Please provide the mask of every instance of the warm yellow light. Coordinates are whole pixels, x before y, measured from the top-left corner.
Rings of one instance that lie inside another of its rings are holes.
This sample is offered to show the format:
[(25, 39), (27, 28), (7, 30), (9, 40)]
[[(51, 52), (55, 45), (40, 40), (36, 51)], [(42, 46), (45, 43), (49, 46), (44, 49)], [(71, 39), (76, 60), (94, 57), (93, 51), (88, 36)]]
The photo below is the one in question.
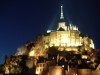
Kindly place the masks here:
[(82, 59), (87, 59), (88, 57), (86, 55), (82, 55)]
[(62, 40), (62, 43), (66, 43), (67, 39), (64, 37), (60, 40)]
[(67, 37), (65, 36), (64, 35), (61, 39), (61, 42), (64, 44), (66, 44), (68, 41)]
[(34, 50), (33, 50), (29, 52), (29, 56), (34, 56)]

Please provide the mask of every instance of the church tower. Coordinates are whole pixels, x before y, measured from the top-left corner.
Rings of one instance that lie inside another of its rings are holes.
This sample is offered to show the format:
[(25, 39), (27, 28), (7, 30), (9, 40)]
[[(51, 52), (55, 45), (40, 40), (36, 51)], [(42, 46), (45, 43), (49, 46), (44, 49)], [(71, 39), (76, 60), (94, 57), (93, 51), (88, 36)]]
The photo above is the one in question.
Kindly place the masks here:
[(64, 19), (65, 19), (64, 16), (63, 10), (63, 6), (61, 6), (60, 18), (60, 22), (59, 20), (57, 30), (51, 31), (50, 31), (48, 36), (45, 37), (46, 41), (45, 39), (45, 42), (48, 43), (48, 47), (56, 46), (60, 48), (58, 49), (61, 50), (65, 49), (67, 51), (78, 51), (78, 47), (84, 46), (83, 45), (84, 43), (85, 49), (89, 50), (87, 49), (91, 48), (94, 48), (94, 45), (91, 39), (87, 45), (87, 41), (88, 43), (87, 39), (88, 41), (87, 37), (83, 38), (80, 34), (80, 30), (79, 32), (78, 27), (72, 24), (67, 24), (66, 26), (66, 23)]
[(60, 21), (58, 24), (58, 26), (57, 30), (59, 30), (61, 28), (65, 30), (67, 30), (67, 28), (66, 24), (64, 20), (63, 7), (64, 6), (61, 6), (61, 10)]

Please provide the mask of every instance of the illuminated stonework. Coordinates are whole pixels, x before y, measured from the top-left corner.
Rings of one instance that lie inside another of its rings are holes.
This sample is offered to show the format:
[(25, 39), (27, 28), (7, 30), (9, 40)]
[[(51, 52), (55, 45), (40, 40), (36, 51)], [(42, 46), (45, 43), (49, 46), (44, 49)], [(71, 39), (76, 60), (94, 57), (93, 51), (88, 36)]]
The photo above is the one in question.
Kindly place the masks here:
[[(80, 36), (80, 32), (78, 30), (68, 29), (69, 30), (59, 31), (61, 30), (55, 31), (50, 33), (50, 46), (54, 46), (52, 45), (57, 46), (61, 46), (59, 45), (64, 46), (81, 46), (82, 44), (82, 37)], [(72, 27), (72, 26), (71, 25), (71, 27)]]
[(36, 74), (40, 75), (46, 68), (47, 64), (46, 66), (46, 63), (38, 63), (36, 66)]
[(49, 75), (63, 75), (63, 68), (60, 66), (53, 66), (49, 67)]
[(78, 51), (78, 47), (81, 46), (83, 46), (85, 50), (88, 50), (92, 48), (92, 49), (96, 48), (94, 46), (93, 40), (88, 37), (83, 37), (80, 35), (80, 31), (79, 31), (77, 26), (70, 24), (69, 25), (67, 24), (66, 23), (64, 20), (63, 12), (62, 7), (61, 5), (61, 10), (60, 23), (59, 21), (57, 30), (52, 31), (52, 30), (47, 31), (48, 34), (49, 32), (49, 35), (48, 36), (44, 36), (45, 46), (45, 48), (48, 48), (50, 45), (50, 47), (54, 46), (58, 46), (65, 47), (65, 50), (68, 51)]

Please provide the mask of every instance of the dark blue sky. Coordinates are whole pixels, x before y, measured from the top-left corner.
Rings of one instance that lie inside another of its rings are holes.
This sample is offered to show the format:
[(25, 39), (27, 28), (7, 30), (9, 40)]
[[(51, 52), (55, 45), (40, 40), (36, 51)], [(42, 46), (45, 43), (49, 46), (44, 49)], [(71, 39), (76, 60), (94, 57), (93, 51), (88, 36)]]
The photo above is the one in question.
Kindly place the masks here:
[(100, 43), (99, 45), (100, 39), (100, 23), (99, 25), (100, 19), (100, 5), (99, 1), (95, 0), (26, 0), (0, 0), (0, 56), (0, 64), (4, 62), (4, 59), (5, 55), (10, 56), (8, 55), (13, 55), (16, 51), (18, 47), (19, 47), (28, 41), (34, 39), (38, 34), (45, 33), (47, 29), (53, 28), (57, 27), (57, 20), (59, 19), (60, 13), (60, 5), (63, 5), (64, 7), (64, 13), (65, 19), (67, 22), (68, 23), (72, 23), (79, 27), (79, 29), (83, 35), (88, 34), (94, 41), (96, 48), (100, 48)]

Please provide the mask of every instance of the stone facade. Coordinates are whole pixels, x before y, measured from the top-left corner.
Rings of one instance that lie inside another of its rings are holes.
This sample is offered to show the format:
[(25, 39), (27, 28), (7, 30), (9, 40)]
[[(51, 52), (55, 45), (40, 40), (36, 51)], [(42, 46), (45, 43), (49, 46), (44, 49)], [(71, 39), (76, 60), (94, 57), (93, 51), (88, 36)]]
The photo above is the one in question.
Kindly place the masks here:
[(66, 26), (65, 22), (62, 22), (60, 25), (58, 22), (58, 26), (57, 30), (49, 32), (50, 33), (46, 36), (44, 35), (45, 48), (51, 47), (54, 46), (66, 47), (65, 50), (68, 51), (78, 51), (78, 47), (80, 46), (84, 46), (85, 51), (86, 50), (89, 50), (90, 48), (94, 49), (95, 48), (94, 45), (93, 40), (91, 39), (87, 36), (82, 37), (80, 34), (80, 30), (79, 32), (78, 27), (75, 26), (70, 24), (71, 25)]

